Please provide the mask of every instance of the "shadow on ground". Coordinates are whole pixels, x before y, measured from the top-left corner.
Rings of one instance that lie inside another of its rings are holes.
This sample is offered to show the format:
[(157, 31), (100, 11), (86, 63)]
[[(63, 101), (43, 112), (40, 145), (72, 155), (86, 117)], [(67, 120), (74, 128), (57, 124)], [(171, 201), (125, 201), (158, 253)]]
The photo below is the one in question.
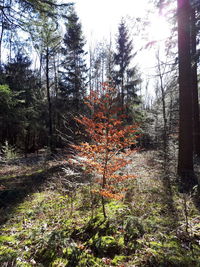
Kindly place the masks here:
[(63, 164), (50, 167), (40, 166), (38, 169), (30, 171), (25, 174), (20, 175), (16, 176), (4, 177), (0, 178), (0, 183), (1, 187), (0, 192), (0, 225), (6, 222), (8, 218), (13, 212), (15, 207), (20, 203), (29, 195), (35, 192), (42, 190), (44, 183), (56, 174), (62, 170)]
[(174, 191), (177, 186), (177, 179), (174, 167), (174, 162), (170, 160), (167, 156), (164, 156), (157, 151), (156, 152), (155, 151), (156, 155), (154, 153), (153, 157), (160, 159), (159, 163), (157, 167), (160, 171), (158, 178), (161, 181), (163, 190), (162, 191), (162, 197), (159, 198), (160, 203), (162, 203), (162, 206), (165, 207), (162, 214), (163, 218), (168, 217), (171, 222), (171, 227), (177, 227), (179, 219), (178, 217), (179, 217), (175, 202), (174, 201), (174, 196), (175, 192)]

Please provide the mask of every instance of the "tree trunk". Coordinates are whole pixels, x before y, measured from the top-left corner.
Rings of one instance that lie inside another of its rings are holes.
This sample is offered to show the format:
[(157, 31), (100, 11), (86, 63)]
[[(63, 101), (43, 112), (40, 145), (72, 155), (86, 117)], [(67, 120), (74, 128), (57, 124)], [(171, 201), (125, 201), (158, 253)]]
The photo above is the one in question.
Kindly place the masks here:
[(160, 86), (161, 92), (162, 108), (163, 124), (163, 143), (164, 157), (165, 163), (166, 165), (167, 157), (167, 119), (166, 110), (166, 106), (165, 91), (163, 81), (163, 77), (160, 64), (160, 60), (158, 56), (158, 68), (159, 74)]
[(192, 97), (191, 74), (191, 66), (190, 43), (190, 4), (189, 0), (178, 0), (178, 46), (179, 68), (179, 143), (178, 166), (178, 173), (180, 176), (182, 188), (183, 190), (187, 190), (189, 188), (194, 184), (193, 165), (193, 126)]
[(196, 37), (196, 21), (195, 10), (193, 9), (191, 9), (191, 43), (192, 63), (192, 76), (191, 74), (193, 93), (193, 109), (194, 129), (194, 150), (197, 155), (200, 156), (200, 130), (199, 111), (198, 90), (198, 85), (197, 68), (197, 64), (196, 51), (197, 53), (196, 46), (197, 42)]
[(49, 117), (48, 120), (49, 136), (48, 144), (51, 152), (52, 152), (53, 148), (53, 135), (52, 118), (52, 106), (50, 92), (50, 88), (49, 71), (49, 49), (47, 46), (46, 51), (46, 86), (47, 92), (48, 108)]
[[(3, 36), (5, 27), (4, 20), (3, 12), (1, 12), (1, 26), (0, 41), (0, 67), (1, 69), (2, 61), (2, 50)], [(4, 0), (2, 4), (4, 7)]]

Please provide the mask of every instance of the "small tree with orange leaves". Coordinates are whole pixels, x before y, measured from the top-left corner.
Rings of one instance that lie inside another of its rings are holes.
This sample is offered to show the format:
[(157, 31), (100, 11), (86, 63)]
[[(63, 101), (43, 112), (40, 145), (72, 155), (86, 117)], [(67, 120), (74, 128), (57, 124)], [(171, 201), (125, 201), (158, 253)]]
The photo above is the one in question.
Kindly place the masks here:
[(98, 185), (97, 189), (92, 191), (101, 195), (102, 199), (103, 216), (106, 217), (105, 204), (105, 198), (119, 199), (123, 199), (123, 182), (126, 180), (134, 177), (133, 175), (123, 174), (119, 173), (119, 170), (131, 162), (127, 158), (127, 156), (134, 151), (127, 151), (122, 155), (122, 151), (127, 149), (130, 145), (135, 143), (137, 136), (137, 126), (124, 125), (123, 119), (125, 118), (117, 105), (117, 94), (115, 89), (110, 87), (106, 82), (103, 85), (101, 96), (93, 91), (86, 100), (86, 103), (90, 109), (91, 112), (90, 117), (82, 116), (76, 119), (78, 123), (84, 126), (86, 132), (92, 141), (90, 143), (86, 142), (72, 146), (78, 151), (82, 161), (82, 164), (86, 165), (87, 172), (95, 174), (95, 180)]

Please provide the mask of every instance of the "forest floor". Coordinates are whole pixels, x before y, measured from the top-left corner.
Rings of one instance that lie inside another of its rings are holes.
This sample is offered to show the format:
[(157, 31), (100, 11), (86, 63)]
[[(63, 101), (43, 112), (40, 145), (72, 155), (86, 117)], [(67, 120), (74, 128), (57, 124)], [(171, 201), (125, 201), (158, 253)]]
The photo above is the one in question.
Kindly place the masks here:
[[(200, 213), (198, 193), (196, 188), (190, 194), (180, 193), (177, 184), (174, 163), (170, 161), (167, 168), (163, 169), (163, 161), (157, 151), (141, 151), (131, 155), (132, 163), (124, 170), (137, 176), (127, 184), (128, 189), (123, 201), (108, 200), (106, 204), (107, 220), (103, 216), (99, 197), (91, 194), (91, 184), (82, 169), (69, 165), (65, 157), (61, 157), (49, 160), (45, 160), (41, 157), (30, 156), (26, 159), (18, 159), (14, 161), (1, 163), (0, 170), (0, 267), (25, 266), (85, 267), (106, 266), (130, 267), (135, 266), (200, 266)], [(197, 174), (199, 169), (199, 164), (196, 164)]]

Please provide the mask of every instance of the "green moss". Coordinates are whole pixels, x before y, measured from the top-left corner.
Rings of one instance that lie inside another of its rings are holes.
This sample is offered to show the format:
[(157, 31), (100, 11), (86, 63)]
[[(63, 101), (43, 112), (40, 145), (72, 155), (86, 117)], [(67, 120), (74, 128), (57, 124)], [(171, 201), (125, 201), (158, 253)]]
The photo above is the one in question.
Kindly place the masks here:
[(26, 173), (25, 176), (29, 176), (27, 177), (32, 176), (33, 176), (33, 175), (41, 173), (45, 171), (44, 169), (39, 169), (37, 170), (33, 171), (35, 172)]
[(92, 242), (92, 245), (95, 252), (98, 256), (107, 256), (112, 257), (120, 252), (121, 247), (117, 240), (112, 236), (102, 236), (98, 237), (98, 235), (96, 235)]
[(56, 258), (50, 265), (50, 267), (63, 267), (67, 266), (69, 262), (68, 261), (67, 259), (62, 258), (58, 257), (60, 258)]
[(81, 250), (77, 247), (75, 243), (71, 243), (69, 246), (69, 247), (66, 248), (66, 253), (65, 251), (64, 257), (68, 260), (68, 264), (65, 266), (70, 267), (76, 267), (78, 265), (80, 254), (81, 256)]
[(104, 266), (104, 265), (101, 259), (98, 258), (93, 256), (93, 255), (84, 252), (84, 253), (81, 254), (78, 265), (76, 266), (79, 267), (100, 267)]
[(138, 238), (142, 237), (144, 233), (144, 229), (142, 224), (137, 217), (132, 216), (128, 216), (125, 220), (124, 227), (124, 238), (125, 244), (127, 244), (134, 241)]
[(12, 236), (0, 236), (0, 243), (8, 243), (16, 241), (14, 240), (16, 239)]
[(7, 175), (9, 176), (5, 176), (1, 177), (1, 180), (5, 180), (18, 177), (18, 175)]
[(9, 264), (9, 263), (14, 262), (17, 257), (18, 254), (17, 251), (13, 250), (13, 249), (6, 246), (4, 246), (0, 245), (0, 263), (4, 264), (3, 263), (5, 262)]
[(112, 261), (112, 263), (114, 266), (118, 266), (118, 265), (126, 260), (126, 256), (116, 255)]
[[(32, 267), (33, 265), (29, 263), (23, 262), (19, 260), (17, 260), (16, 265), (16, 267)], [(38, 267), (40, 267), (39, 265)]]
[[(96, 207), (93, 215), (93, 219), (90, 219), (91, 213), (91, 200), (88, 194), (90, 189), (86, 186), (80, 190), (78, 189), (72, 198), (55, 190), (35, 193), (28, 197), (8, 215), (8, 222), (2, 227), (2, 231), (0, 237), (0, 266), (18, 266), (57, 267), (88, 267), (119, 266), (124, 264), (126, 266), (159, 266), (163, 267), (168, 266), (200, 266), (199, 225), (199, 212), (192, 204), (188, 206), (189, 230), (190, 235), (184, 232), (185, 226), (185, 220), (183, 206), (181, 197), (175, 192), (176, 196), (173, 197), (176, 207), (180, 206), (177, 210), (178, 215), (175, 220), (168, 205), (166, 205), (164, 191), (159, 194), (159, 184), (154, 180), (155, 186), (150, 189), (144, 184), (145, 194), (141, 193), (137, 187), (137, 183), (134, 184), (135, 192), (133, 190), (132, 201), (126, 205), (119, 201), (114, 201), (106, 200), (106, 210), (108, 218), (104, 219), (98, 196), (95, 200)], [(38, 170), (31, 169), (32, 174), (43, 172), (43, 170), (38, 168)], [(72, 206), (73, 202), (73, 211), (71, 210)], [(33, 263), (30, 261), (34, 259)]]

